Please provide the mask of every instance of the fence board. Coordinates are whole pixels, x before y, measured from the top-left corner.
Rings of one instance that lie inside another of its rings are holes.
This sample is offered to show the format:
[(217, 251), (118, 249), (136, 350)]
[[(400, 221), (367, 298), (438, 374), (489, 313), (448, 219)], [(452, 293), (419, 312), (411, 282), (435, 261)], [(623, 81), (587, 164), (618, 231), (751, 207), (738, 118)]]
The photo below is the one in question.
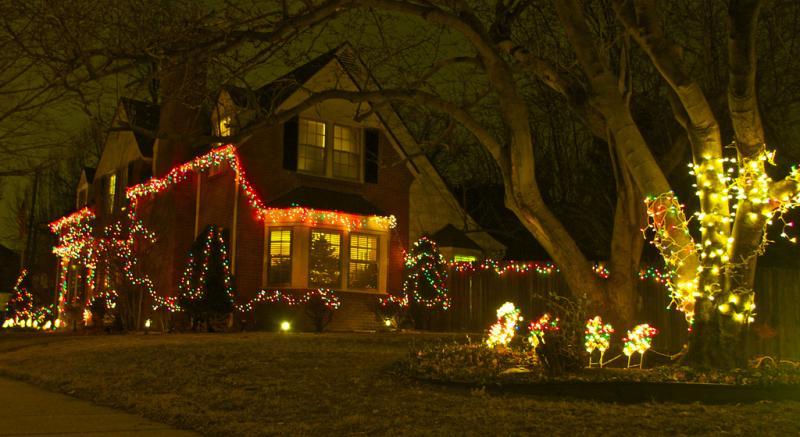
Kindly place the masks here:
[[(453, 302), (451, 309), (442, 315), (434, 325), (437, 329), (468, 332), (483, 332), (496, 319), (495, 310), (506, 301), (515, 302), (526, 318), (537, 317), (544, 312), (543, 304), (535, 297), (551, 291), (564, 295), (569, 294), (561, 273), (540, 274), (534, 271), (523, 273), (508, 271), (499, 275), (492, 270), (482, 270), (459, 272), (451, 270), (448, 281), (449, 292)], [(800, 342), (797, 335), (800, 329), (800, 270), (767, 267), (758, 268), (755, 282), (756, 296), (756, 320), (750, 334), (749, 348), (751, 353), (770, 355), (785, 359), (800, 359)], [(659, 329), (659, 334), (655, 337), (653, 346), (655, 350), (671, 353), (678, 352), (688, 340), (687, 324), (682, 313), (667, 308), (670, 301), (665, 286), (648, 280), (639, 282), (639, 293), (638, 318), (644, 323), (649, 323)], [(620, 326), (615, 336), (618, 340), (625, 335)]]

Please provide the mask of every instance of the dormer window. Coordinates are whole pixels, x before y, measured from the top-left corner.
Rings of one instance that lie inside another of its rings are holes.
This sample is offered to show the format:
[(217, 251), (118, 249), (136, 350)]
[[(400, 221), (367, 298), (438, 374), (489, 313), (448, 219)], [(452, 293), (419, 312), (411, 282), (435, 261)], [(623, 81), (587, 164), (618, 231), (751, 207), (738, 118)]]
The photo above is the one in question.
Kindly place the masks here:
[(108, 176), (107, 181), (106, 194), (107, 192), (106, 201), (106, 210), (109, 214), (113, 214), (114, 210), (116, 191), (116, 186), (117, 178), (116, 174), (112, 174)]
[(326, 141), (326, 127), (325, 123), (315, 121), (301, 118), (299, 126), (298, 161), (298, 170), (309, 173), (319, 175), (326, 175), (325, 157)]
[(333, 176), (338, 178), (355, 179), (359, 179), (359, 169), (361, 166), (360, 144), (357, 140), (356, 130), (350, 127), (334, 125), (333, 152)]
[(232, 121), (231, 117), (223, 117), (219, 122), (217, 127), (218, 129), (218, 136), (223, 137), (228, 137), (233, 135), (233, 130)]
[[(359, 130), (352, 127), (306, 119), (300, 119), (299, 124), (297, 169), (302, 172), (317, 175), (342, 179), (359, 180), (361, 175), (362, 159)], [(329, 135), (332, 131), (333, 135)]]

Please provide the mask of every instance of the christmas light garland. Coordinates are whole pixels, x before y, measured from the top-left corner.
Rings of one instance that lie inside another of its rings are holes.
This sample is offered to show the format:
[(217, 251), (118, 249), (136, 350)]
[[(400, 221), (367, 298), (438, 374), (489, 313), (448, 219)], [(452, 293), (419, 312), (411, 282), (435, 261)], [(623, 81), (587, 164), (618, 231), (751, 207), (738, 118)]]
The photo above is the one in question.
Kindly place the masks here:
[(127, 189), (126, 196), (133, 204), (140, 198), (160, 193), (172, 186), (186, 180), (195, 172), (205, 172), (215, 166), (226, 163), (233, 169), (236, 180), (248, 204), (254, 209), (256, 216), (265, 223), (302, 223), (314, 226), (321, 224), (344, 226), (351, 230), (356, 230), (369, 227), (387, 230), (396, 227), (396, 218), (392, 216), (365, 216), (335, 211), (317, 210), (298, 206), (287, 208), (267, 208), (247, 178), (234, 145), (226, 145), (213, 150), (188, 162), (174, 168), (161, 178), (153, 178), (145, 182)]
[(510, 272), (517, 273), (521, 273), (534, 272), (541, 275), (548, 275), (560, 271), (555, 265), (549, 262), (531, 262), (509, 261), (501, 261), (489, 259), (485, 259), (481, 261), (448, 261), (448, 265), (456, 272), (473, 272), (487, 270), (493, 271), (499, 275)]
[(327, 288), (319, 288), (315, 289), (285, 291), (277, 290), (260, 290), (254, 298), (243, 304), (235, 305), (235, 310), (241, 312), (248, 312), (253, 311), (256, 305), (263, 303), (277, 303), (284, 304), (288, 306), (295, 306), (307, 303), (313, 299), (319, 298), (328, 310), (337, 310), (341, 304), (340, 299), (335, 291)]
[(52, 251), (58, 258), (75, 259), (80, 257), (83, 250), (93, 242), (93, 227), (91, 222), (95, 219), (95, 214), (91, 208), (85, 207), (71, 214), (61, 218), (49, 224), (49, 227), (52, 232), (58, 235), (58, 241), (57, 245), (53, 247)]

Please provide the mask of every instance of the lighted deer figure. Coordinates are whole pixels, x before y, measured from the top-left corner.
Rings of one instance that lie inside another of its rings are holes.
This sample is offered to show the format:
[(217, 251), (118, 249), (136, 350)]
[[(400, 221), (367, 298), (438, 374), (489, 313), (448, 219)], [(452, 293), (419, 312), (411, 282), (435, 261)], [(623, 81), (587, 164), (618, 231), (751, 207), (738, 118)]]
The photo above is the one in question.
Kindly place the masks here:
[(615, 332), (611, 324), (603, 324), (602, 318), (599, 315), (587, 321), (584, 338), (586, 351), (589, 353), (589, 367), (592, 367), (592, 355), (595, 349), (600, 352), (599, 365), (601, 369), (603, 366), (603, 358), (605, 351), (609, 349), (611, 334)]
[(545, 343), (544, 336), (546, 331), (557, 331), (560, 329), (558, 325), (559, 323), (559, 318), (552, 319), (548, 313), (544, 313), (537, 321), (532, 321), (529, 327), (529, 334), (528, 341), (535, 349), (541, 343)]
[(657, 328), (652, 327), (648, 324), (641, 324), (634, 327), (633, 331), (627, 331), (627, 337), (623, 339), (624, 343), (623, 353), (628, 357), (628, 363), (627, 367), (631, 368), (631, 358), (633, 354), (638, 352), (641, 356), (639, 366), (640, 370), (642, 368), (644, 355), (651, 347), (652, 339), (658, 332)]
[(487, 346), (494, 347), (498, 345), (505, 346), (509, 344), (515, 335), (516, 331), (517, 323), (524, 319), (520, 316), (520, 311), (516, 308), (514, 304), (510, 302), (505, 302), (497, 311), (497, 321), (489, 327), (488, 333), (488, 337), (486, 341)]

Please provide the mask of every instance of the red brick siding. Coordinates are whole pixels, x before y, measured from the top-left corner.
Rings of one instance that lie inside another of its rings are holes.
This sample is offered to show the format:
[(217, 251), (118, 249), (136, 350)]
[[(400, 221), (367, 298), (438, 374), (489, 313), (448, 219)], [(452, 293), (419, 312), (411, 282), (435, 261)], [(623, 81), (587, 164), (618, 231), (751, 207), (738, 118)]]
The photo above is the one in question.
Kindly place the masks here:
[(236, 271), (235, 278), (238, 297), (238, 302), (246, 302), (253, 298), (260, 289), (262, 277), (264, 248), (264, 224), (255, 216), (254, 211), (240, 193), (238, 204), (237, 231), (236, 253), (232, 256), (236, 257), (235, 263)]

